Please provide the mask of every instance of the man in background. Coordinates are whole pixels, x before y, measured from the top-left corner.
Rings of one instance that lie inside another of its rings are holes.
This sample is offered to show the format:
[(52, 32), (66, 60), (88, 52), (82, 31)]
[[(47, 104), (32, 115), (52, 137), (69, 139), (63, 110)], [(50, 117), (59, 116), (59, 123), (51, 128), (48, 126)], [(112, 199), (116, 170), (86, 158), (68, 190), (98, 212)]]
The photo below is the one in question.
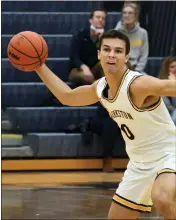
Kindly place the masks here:
[(96, 9), (94, 9), (90, 14), (89, 18), (89, 22), (90, 26), (78, 31), (73, 37), (72, 40), (70, 50), (70, 70), (69, 81), (72, 83), (73, 87), (78, 87), (76, 86), (91, 84), (96, 80), (100, 78), (104, 75), (100, 64), (97, 57), (97, 50), (98, 42), (100, 37), (104, 32), (104, 28), (106, 20), (107, 13), (104, 9), (100, 8)]

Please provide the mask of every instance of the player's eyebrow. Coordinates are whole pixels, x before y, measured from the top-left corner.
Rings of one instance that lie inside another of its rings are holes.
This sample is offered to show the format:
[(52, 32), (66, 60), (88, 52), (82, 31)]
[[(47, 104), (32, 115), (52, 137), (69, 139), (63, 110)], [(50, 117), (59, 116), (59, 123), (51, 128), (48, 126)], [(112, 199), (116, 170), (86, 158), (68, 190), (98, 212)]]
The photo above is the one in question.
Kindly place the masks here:
[[(120, 47), (116, 47), (114, 48), (120, 50), (118, 49), (123, 50), (124, 50), (124, 48)], [(103, 47), (105, 47), (109, 48), (111, 47), (107, 45), (103, 45)]]

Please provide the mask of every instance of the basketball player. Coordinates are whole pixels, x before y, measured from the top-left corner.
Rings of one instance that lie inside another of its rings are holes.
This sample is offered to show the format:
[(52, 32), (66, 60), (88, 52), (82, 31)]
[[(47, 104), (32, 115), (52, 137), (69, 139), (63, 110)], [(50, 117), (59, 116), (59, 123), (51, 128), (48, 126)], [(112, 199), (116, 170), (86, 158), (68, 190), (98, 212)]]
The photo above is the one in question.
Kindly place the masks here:
[(129, 58), (130, 45), (129, 40), (122, 32), (114, 30), (110, 30), (103, 34), (100, 40), (100, 44), (98, 54), (105, 76), (91, 85), (79, 87), (73, 90), (62, 81), (44, 64), (40, 67), (36, 69), (36, 72), (50, 90), (64, 105), (73, 106), (84, 106), (93, 104), (100, 101), (107, 110), (109, 114), (117, 123), (121, 130), (124, 139), (126, 143), (126, 149), (130, 159), (122, 180), (113, 198), (108, 217), (110, 219), (135, 219), (139, 216), (140, 212), (150, 212), (153, 204), (160, 215), (168, 219), (176, 219), (176, 132), (175, 127), (163, 102), (161, 96), (176, 96), (176, 80), (162, 80), (149, 76), (144, 76), (137, 72), (127, 69), (126, 64)]

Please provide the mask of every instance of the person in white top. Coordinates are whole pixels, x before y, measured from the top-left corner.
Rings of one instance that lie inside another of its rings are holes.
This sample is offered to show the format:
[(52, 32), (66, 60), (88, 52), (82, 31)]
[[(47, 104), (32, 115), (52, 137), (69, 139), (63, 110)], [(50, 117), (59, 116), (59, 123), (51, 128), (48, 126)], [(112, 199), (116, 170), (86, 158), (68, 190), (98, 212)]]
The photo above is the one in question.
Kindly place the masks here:
[[(150, 212), (153, 204), (160, 215), (167, 219), (176, 219), (176, 138), (176, 134), (175, 127), (163, 102), (161, 96), (167, 96), (176, 97), (176, 80), (162, 80), (136, 72), (128, 70), (126, 64), (129, 58), (130, 44), (128, 37), (120, 31), (114, 30), (110, 30), (101, 35), (98, 53), (98, 57), (104, 71), (105, 76), (91, 85), (81, 86), (73, 90), (58, 77), (44, 64), (35, 70), (42, 80), (50, 90), (64, 105), (73, 106), (84, 106), (93, 104), (100, 101), (121, 129), (122, 134), (126, 143), (126, 148), (130, 161), (113, 199), (108, 216), (109, 219), (135, 219), (139, 216), (140, 212)], [(108, 91), (108, 96), (105, 96), (104, 90)]]

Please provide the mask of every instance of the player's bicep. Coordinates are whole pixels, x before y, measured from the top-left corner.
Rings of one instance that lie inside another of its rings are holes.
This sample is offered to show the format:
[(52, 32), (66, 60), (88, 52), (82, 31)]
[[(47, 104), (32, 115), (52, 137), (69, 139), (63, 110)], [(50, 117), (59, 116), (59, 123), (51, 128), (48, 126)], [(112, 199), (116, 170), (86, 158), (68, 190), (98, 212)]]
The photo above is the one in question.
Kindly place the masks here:
[(174, 95), (176, 92), (176, 81), (172, 80), (164, 80), (158, 79), (154, 77), (148, 76), (142, 76), (135, 80), (135, 85), (134, 85), (137, 94), (141, 94), (146, 97), (149, 96), (176, 96)]
[(70, 91), (68, 96), (67, 99), (67, 104), (70, 106), (84, 106), (91, 105), (99, 101), (97, 95), (95, 86), (97, 85), (95, 84), (91, 84), (93, 85), (87, 85), (78, 87)]
[(152, 77), (149, 77), (148, 80), (148, 86), (146, 90), (149, 95), (156, 96), (176, 96), (176, 80), (163, 80)]

